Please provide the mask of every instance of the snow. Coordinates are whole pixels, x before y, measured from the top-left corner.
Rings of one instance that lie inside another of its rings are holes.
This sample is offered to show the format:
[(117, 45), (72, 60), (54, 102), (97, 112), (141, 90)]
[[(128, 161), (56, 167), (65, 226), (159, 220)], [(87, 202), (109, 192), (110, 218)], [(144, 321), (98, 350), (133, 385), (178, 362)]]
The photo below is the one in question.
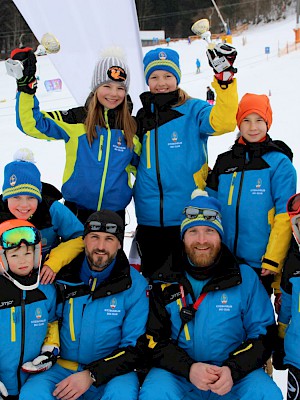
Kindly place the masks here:
[[(296, 24), (296, 13), (281, 21), (250, 28), (238, 36), (233, 36), (233, 45), (238, 49), (238, 56), (236, 61), (239, 98), (246, 92), (261, 94), (269, 94), (273, 112), (273, 124), (269, 133), (273, 139), (280, 139), (286, 142), (292, 149), (294, 153), (294, 163), (296, 170), (300, 170), (300, 142), (298, 138), (299, 126), (298, 118), (299, 106), (300, 81), (296, 72), (300, 65), (300, 44), (297, 51), (291, 51), (286, 55), (278, 56), (278, 49), (286, 47), (287, 43), (294, 43), (295, 34), (293, 30)], [(63, 142), (46, 142), (27, 137), (18, 130), (15, 123), (14, 101), (16, 88), (14, 79), (6, 75), (4, 62), (0, 62), (0, 132), (2, 141), (1, 148), (0, 171), (12, 159), (14, 152), (21, 147), (28, 147), (34, 152), (37, 165), (41, 172), (43, 181), (54, 183), (60, 189), (65, 161), (65, 152)], [(177, 42), (172, 42), (169, 47), (179, 52), (182, 72), (182, 80), (180, 86), (192, 96), (202, 98), (206, 97), (206, 87), (211, 83), (213, 75), (205, 57), (206, 43), (202, 40), (195, 40), (189, 45), (185, 39)], [(60, 92), (47, 92), (44, 86), (44, 80), (61, 78), (47, 56), (40, 56), (38, 60), (39, 85), (37, 95), (40, 101), (41, 108), (45, 110), (64, 110), (78, 105), (64, 84)], [(208, 143), (209, 165), (212, 167), (218, 154), (227, 150), (233, 144), (237, 131), (219, 137), (211, 138)], [(126, 216), (127, 224), (127, 231), (134, 231), (136, 223), (133, 204), (129, 205)], [(285, 395), (286, 389), (286, 372), (274, 371), (275, 380)], [(196, 74), (196, 58), (201, 60), (201, 74)], [(131, 239), (126, 237), (125, 249), (128, 253)], [(270, 47), (270, 54), (265, 54), (265, 47)], [(143, 48), (144, 53), (149, 51), (151, 47)], [(1, 188), (3, 183), (3, 177), (1, 173), (0, 178)], [(133, 78), (130, 85), (134, 85)]]

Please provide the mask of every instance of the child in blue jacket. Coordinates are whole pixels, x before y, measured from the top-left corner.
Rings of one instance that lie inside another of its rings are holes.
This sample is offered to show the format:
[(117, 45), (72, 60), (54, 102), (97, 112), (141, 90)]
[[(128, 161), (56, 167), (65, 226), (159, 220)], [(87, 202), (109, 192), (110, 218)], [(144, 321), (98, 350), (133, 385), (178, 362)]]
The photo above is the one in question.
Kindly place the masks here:
[(237, 53), (235, 49), (226, 45), (222, 45), (213, 51), (221, 57), (228, 57), (231, 66), (230, 70), (219, 74), (215, 72), (213, 86), (217, 95), (216, 103), (213, 107), (203, 100), (192, 98), (179, 87), (181, 76), (179, 60), (179, 55), (176, 51), (166, 48), (159, 48), (149, 51), (144, 57), (144, 71), (146, 82), (151, 90), (140, 95), (143, 107), (137, 114), (138, 130), (138, 135), (142, 144), (142, 149), (134, 191), (134, 198), (138, 225), (136, 239), (141, 255), (143, 276), (151, 276), (165, 262), (172, 258), (177, 259), (177, 251), (181, 249), (180, 236), (180, 225), (182, 210), (194, 189), (199, 188), (204, 189), (208, 171), (207, 142), (209, 137), (233, 131), (236, 125), (235, 117), (238, 103), (236, 79), (232, 77), (236, 71), (232, 66)]
[(56, 188), (50, 184), (41, 182), (40, 172), (34, 163), (34, 157), (32, 152), (28, 149), (21, 149), (16, 152), (13, 161), (5, 166), (4, 171), (3, 191), (0, 197), (0, 222), (15, 218), (25, 220), (29, 220), (40, 230), (42, 237), (42, 259), (43, 267), (41, 273), (41, 283), (52, 283), (56, 274), (62, 266), (69, 262), (81, 252), (84, 246), (82, 238), (83, 230), (83, 225), (70, 210), (59, 201), (62, 197), (60, 192)]
[[(280, 273), (287, 253), (291, 237), (291, 230), (288, 215), (286, 211), (286, 203), (288, 199), (296, 190), (296, 173), (291, 161), (292, 154), (289, 148), (281, 141), (271, 139), (268, 133), (272, 123), (272, 111), (268, 96), (248, 93), (241, 98), (237, 114), (237, 124), (240, 130), (240, 135), (230, 150), (219, 155), (213, 169), (209, 174), (207, 182), (207, 191), (212, 195), (218, 198), (222, 205), (222, 213), (224, 229), (224, 242), (238, 259), (249, 265), (256, 271), (269, 294), (273, 292), (272, 285), (279, 290), (279, 281), (273, 284), (274, 276), (280, 277)], [(279, 300), (279, 292), (276, 299)]]
[(136, 123), (130, 112), (130, 106), (126, 96), (129, 89), (130, 75), (128, 66), (120, 49), (114, 48), (106, 50), (95, 66), (91, 84), (91, 92), (86, 107), (78, 107), (67, 112), (63, 111), (44, 112), (40, 110), (38, 99), (35, 95), (36, 89), (36, 57), (30, 48), (20, 48), (12, 51), (11, 57), (22, 62), (24, 66), (22, 79), (17, 80), (16, 115), (18, 128), (27, 135), (38, 139), (49, 140), (60, 140), (64, 142), (66, 153), (66, 160), (61, 191), (67, 205), (83, 223), (94, 210), (107, 209), (117, 212), (125, 221), (125, 209), (132, 199), (132, 186), (131, 175), (135, 175), (141, 149), (140, 143), (136, 135)]
[(56, 293), (53, 285), (39, 285), (41, 254), (41, 236), (39, 231), (28, 221), (16, 219), (11, 219), (0, 224), (0, 329), (1, 333), (0, 340), (0, 395), (10, 400), (17, 400), (20, 389), (28, 376), (28, 372), (40, 372), (48, 369), (55, 363), (59, 350), (59, 344), (58, 325), (55, 314), (56, 308)]

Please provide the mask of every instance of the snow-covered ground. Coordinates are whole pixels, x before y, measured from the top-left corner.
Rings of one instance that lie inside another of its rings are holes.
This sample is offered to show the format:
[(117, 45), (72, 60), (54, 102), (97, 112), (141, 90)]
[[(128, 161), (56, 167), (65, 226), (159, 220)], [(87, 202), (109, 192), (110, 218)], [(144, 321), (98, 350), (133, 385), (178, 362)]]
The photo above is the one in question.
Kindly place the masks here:
[[(300, 141), (298, 136), (299, 126), (298, 113), (300, 113), (299, 103), (300, 83), (299, 75), (300, 59), (300, 44), (298, 51), (289, 52), (289, 54), (278, 57), (278, 49), (286, 47), (287, 43), (293, 43), (295, 37), (294, 30), (296, 23), (296, 13), (282, 21), (251, 28), (239, 35), (233, 37), (233, 44), (238, 50), (236, 65), (238, 69), (237, 75), (239, 96), (247, 92), (269, 95), (273, 111), (273, 124), (270, 131), (271, 138), (284, 140), (292, 149), (294, 153), (294, 163), (296, 170), (300, 172)], [(6, 163), (10, 162), (15, 151), (21, 147), (30, 147), (35, 154), (37, 165), (41, 172), (43, 180), (52, 183), (60, 189), (65, 158), (64, 142), (39, 141), (25, 136), (16, 128), (15, 121), (14, 101), (16, 86), (14, 80), (6, 74), (4, 62), (0, 62), (0, 124), (1, 148), (0, 171), (2, 171)], [(189, 45), (186, 40), (170, 43), (170, 48), (179, 52), (182, 72), (182, 78), (181, 87), (194, 97), (205, 98), (206, 94), (206, 88), (212, 81), (212, 71), (207, 62), (205, 54), (206, 44), (203, 40), (196, 40)], [(38, 57), (39, 87), (37, 93), (42, 109), (48, 110), (67, 109), (78, 105), (64, 84), (60, 92), (47, 92), (43, 81), (60, 77), (47, 56)], [(220, 137), (210, 139), (208, 144), (209, 164), (212, 167), (218, 154), (227, 150), (232, 145), (237, 131)], [(133, 204), (129, 205), (126, 217), (128, 223), (127, 231), (134, 231), (136, 223)], [(285, 395), (286, 387), (286, 372), (274, 372), (275, 379)], [(201, 60), (201, 74), (196, 74), (196, 58)], [(125, 246), (127, 253), (129, 248), (131, 239), (127, 238)], [(270, 47), (270, 55), (265, 54), (265, 47)], [(0, 177), (0, 187), (2, 187), (3, 177), (1, 172)], [(148, 47), (143, 49), (144, 53), (152, 48)], [(133, 78), (130, 85), (134, 85)]]

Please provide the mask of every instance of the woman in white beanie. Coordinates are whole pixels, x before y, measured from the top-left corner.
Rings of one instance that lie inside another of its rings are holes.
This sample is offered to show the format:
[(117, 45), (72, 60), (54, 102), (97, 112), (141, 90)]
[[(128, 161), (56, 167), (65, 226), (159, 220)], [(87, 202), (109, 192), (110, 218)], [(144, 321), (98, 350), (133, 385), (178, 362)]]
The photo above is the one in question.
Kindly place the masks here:
[(67, 112), (40, 112), (38, 100), (35, 95), (36, 87), (36, 60), (30, 48), (17, 49), (12, 52), (12, 58), (22, 61), (24, 66), (23, 77), (17, 81), (18, 88), (16, 109), (17, 115), (17, 124), (20, 130), (30, 136), (40, 139), (63, 140), (65, 144), (66, 154), (66, 161), (61, 190), (66, 204), (77, 216), (83, 223), (94, 210), (107, 209), (117, 212), (125, 220), (125, 209), (132, 197), (131, 173), (135, 174), (141, 150), (141, 145), (135, 133), (137, 129), (135, 119), (131, 116), (127, 96), (129, 85), (129, 69), (119, 48), (114, 48), (107, 50), (96, 64), (91, 84), (91, 92), (87, 106), (72, 109)]

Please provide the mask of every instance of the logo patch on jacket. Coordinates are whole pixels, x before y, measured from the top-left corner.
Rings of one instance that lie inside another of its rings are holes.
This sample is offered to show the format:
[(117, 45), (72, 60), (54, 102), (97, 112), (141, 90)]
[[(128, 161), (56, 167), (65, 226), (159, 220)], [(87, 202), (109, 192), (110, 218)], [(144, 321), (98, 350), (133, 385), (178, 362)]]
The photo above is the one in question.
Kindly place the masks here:
[(231, 311), (232, 307), (232, 305), (230, 304), (228, 304), (228, 299), (229, 301), (227, 294), (225, 292), (221, 294), (220, 300), (220, 304), (217, 304), (216, 307), (219, 312), (227, 312)]
[(182, 144), (182, 141), (179, 140), (179, 136), (178, 132), (174, 131), (173, 131), (171, 135), (171, 141), (169, 142), (168, 143), (169, 148), (173, 149), (174, 148), (180, 148)]
[(116, 298), (114, 297), (110, 299), (109, 300), (109, 308), (105, 308), (104, 311), (105, 311), (107, 316), (117, 316), (121, 313), (121, 309), (117, 308), (118, 303)]
[(263, 183), (261, 178), (258, 178), (255, 185), (255, 189), (250, 189), (251, 194), (254, 195), (262, 195), (264, 194), (266, 190), (262, 188), (262, 185)]
[(45, 318), (41, 318), (43, 317), (41, 308), (37, 307), (35, 310), (35, 319), (33, 320), (31, 320), (31, 325), (32, 323), (34, 327), (42, 326), (46, 324), (44, 323), (47, 323), (47, 319)]

